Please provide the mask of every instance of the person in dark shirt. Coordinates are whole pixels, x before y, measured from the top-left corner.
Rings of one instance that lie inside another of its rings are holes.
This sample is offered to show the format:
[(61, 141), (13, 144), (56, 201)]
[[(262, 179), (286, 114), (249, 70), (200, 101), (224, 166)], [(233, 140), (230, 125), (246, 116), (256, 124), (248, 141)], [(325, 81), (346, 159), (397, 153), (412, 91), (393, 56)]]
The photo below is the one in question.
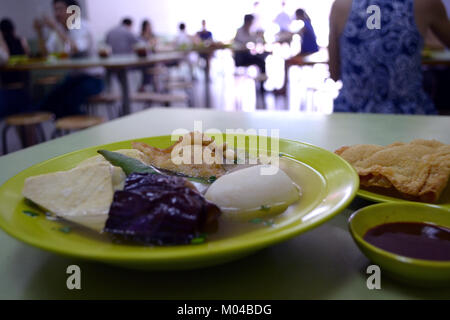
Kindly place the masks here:
[(198, 33), (197, 31), (197, 36), (202, 42), (209, 41), (213, 41), (213, 36), (211, 32), (207, 30), (206, 25), (206, 21), (204, 20), (202, 20), (202, 28)]
[[(30, 111), (32, 110), (31, 102), (31, 98), (28, 90), (30, 81), (30, 76), (29, 72), (0, 72), (0, 118), (13, 114)], [(29, 48), (26, 40), (16, 35), (14, 23), (10, 19), (6, 18), (0, 22), (0, 33), (2, 40), (2, 47), (9, 57), (29, 55)]]
[[(29, 56), (29, 47), (26, 39), (21, 37), (17, 36), (14, 23), (10, 19), (6, 18), (0, 22), (0, 30), (9, 52), (10, 57), (19, 56)], [(0, 76), (1, 82), (3, 86), (15, 85), (19, 85), (25, 86), (29, 80), (29, 72), (2, 72)]]

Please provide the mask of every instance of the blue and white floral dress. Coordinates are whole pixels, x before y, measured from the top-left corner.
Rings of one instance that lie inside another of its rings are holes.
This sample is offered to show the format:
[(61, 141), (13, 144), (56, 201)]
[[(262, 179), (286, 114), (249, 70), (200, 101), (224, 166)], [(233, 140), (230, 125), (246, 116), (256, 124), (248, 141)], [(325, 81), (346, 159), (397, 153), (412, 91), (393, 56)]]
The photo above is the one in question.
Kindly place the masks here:
[[(421, 53), (424, 41), (415, 23), (414, 8), (414, 0), (354, 0), (348, 20), (340, 40), (341, 76), (343, 87), (334, 103), (334, 111), (339, 112), (391, 113), (400, 114), (436, 114), (436, 110), (431, 100), (424, 91), (421, 66)], [(367, 12), (368, 7), (372, 5), (379, 5), (381, 16), (381, 29), (371, 29), (367, 27), (367, 20), (372, 14)]]

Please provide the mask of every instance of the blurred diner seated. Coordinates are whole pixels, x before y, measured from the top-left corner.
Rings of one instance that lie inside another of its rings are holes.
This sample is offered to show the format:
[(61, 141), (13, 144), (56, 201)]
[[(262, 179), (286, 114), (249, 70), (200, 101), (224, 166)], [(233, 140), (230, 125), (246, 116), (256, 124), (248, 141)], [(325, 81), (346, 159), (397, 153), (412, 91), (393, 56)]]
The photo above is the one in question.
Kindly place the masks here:
[[(67, 12), (67, 8), (72, 5), (78, 5), (78, 2), (74, 0), (53, 0), (53, 11), (54, 19), (47, 16), (41, 19), (36, 19), (34, 24), (38, 37), (42, 53), (46, 54), (52, 54), (67, 55), (72, 58), (84, 57), (88, 57), (93, 55), (95, 51), (93, 37), (88, 23), (82, 19), (80, 29), (69, 29), (66, 22), (69, 17)], [(40, 109), (51, 111), (58, 117), (84, 113), (82, 107), (87, 101), (89, 97), (99, 94), (103, 89), (104, 85), (103, 78), (104, 68), (88, 68), (84, 69), (71, 71), (62, 81), (56, 85), (40, 104)], [(44, 38), (44, 30), (46, 27), (50, 32), (48, 38)]]
[(281, 89), (275, 90), (274, 94), (286, 95), (288, 81), (289, 71), (289, 67), (297, 65), (302, 65), (304, 57), (320, 51), (316, 39), (316, 35), (310, 18), (304, 9), (298, 8), (295, 13), (295, 22), (301, 22), (301, 26), (293, 33), (299, 35), (301, 39), (301, 49), (299, 53), (285, 61), (284, 83)]
[(276, 16), (273, 22), (278, 26), (279, 30), (277, 34), (277, 41), (281, 43), (290, 43), (292, 39), (292, 34), (290, 30), (290, 26), (292, 22), (292, 20), (290, 16), (286, 11), (285, 7), (286, 3), (283, 1), (281, 5), (282, 9), (280, 13)]
[[(0, 21), (0, 31), (6, 45), (8, 49), (9, 56), (13, 57), (16, 56), (29, 56), (30, 52), (27, 40), (25, 38), (17, 36), (14, 23), (10, 19), (6, 18)], [(0, 75), (0, 80), (3, 87), (12, 86), (20, 86), (24, 87), (28, 84), (30, 76), (28, 72), (2, 72)]]
[(0, 65), (2, 65), (6, 64), (9, 58), (9, 50), (7, 45), (5, 41), (4, 40), (2, 33), (0, 33)]
[(237, 31), (236, 35), (234, 39), (234, 55), (235, 65), (238, 67), (246, 67), (256, 65), (260, 72), (260, 77), (262, 80), (267, 78), (266, 73), (266, 65), (265, 60), (268, 54), (264, 53), (258, 53), (250, 51), (249, 46), (256, 46), (256, 44), (265, 41), (255, 33), (251, 32), (251, 30), (254, 20), (254, 16), (249, 14), (244, 16), (244, 23)]
[(329, 43), (330, 69), (331, 77), (335, 80), (342, 80), (343, 86), (338, 96), (334, 102), (334, 112), (357, 112), (407, 114), (437, 114), (436, 109), (431, 99), (424, 91), (421, 61), (421, 56), (427, 32), (431, 30), (446, 46), (450, 46), (450, 23), (441, 0), (396, 0), (394, 7), (391, 0), (380, 0), (376, 2), (382, 12), (380, 24), (381, 31), (375, 27), (367, 28), (367, 20), (371, 14), (366, 13), (367, 7), (373, 3), (368, 0), (357, 1), (345, 0), (336, 0), (332, 8), (330, 19), (330, 36)]
[(201, 24), (202, 26), (200, 31), (198, 31), (196, 35), (198, 39), (202, 42), (211, 42), (213, 41), (213, 37), (212, 32), (208, 31), (206, 25), (206, 20), (202, 20)]
[(188, 34), (186, 30), (186, 24), (182, 22), (182, 23), (179, 24), (178, 28), (178, 32), (177, 34), (174, 42), (175, 42), (176, 47), (181, 48), (188, 47), (193, 44), (193, 38), (189, 35)]
[(145, 43), (154, 50), (156, 49), (157, 43), (158, 42), (157, 37), (153, 30), (152, 23), (148, 20), (144, 20), (141, 25), (141, 31), (140, 35), (139, 40)]
[[(13, 72), (0, 72), (0, 118), (10, 115), (30, 111), (32, 111), (31, 98), (28, 88), (30, 83), (30, 73), (25, 71), (15, 71)], [(14, 24), (10, 19), (6, 18), (0, 22), (0, 64), (7, 63), (8, 59), (17, 56), (29, 56), (29, 49), (27, 41), (23, 37), (19, 37), (16, 33)]]
[[(157, 37), (153, 31), (152, 25), (149, 20), (144, 20), (141, 25), (141, 30), (139, 40), (143, 45), (149, 48), (153, 52), (155, 53), (158, 42)], [(149, 66), (149, 68), (142, 68), (142, 77), (141, 84), (138, 90), (140, 92), (145, 92), (147, 86), (152, 84), (155, 85), (154, 80), (154, 75), (148, 70), (155, 68), (155, 64)]]
[(131, 18), (124, 18), (119, 25), (113, 28), (107, 33), (105, 43), (110, 46), (113, 54), (129, 54), (133, 53), (134, 47), (139, 41), (138, 37), (132, 32), (133, 22)]

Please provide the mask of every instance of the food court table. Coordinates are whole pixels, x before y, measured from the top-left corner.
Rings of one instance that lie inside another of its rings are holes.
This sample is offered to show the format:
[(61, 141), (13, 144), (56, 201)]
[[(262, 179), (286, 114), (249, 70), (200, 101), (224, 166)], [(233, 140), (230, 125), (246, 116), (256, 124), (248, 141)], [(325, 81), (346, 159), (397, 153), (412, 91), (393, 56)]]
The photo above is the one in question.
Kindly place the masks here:
[[(427, 66), (450, 66), (450, 51), (432, 51), (426, 56), (422, 56), (422, 65)], [(303, 59), (298, 65), (302, 65), (309, 66), (317, 64), (329, 64), (329, 57), (328, 50), (322, 48), (319, 52), (306, 56)]]
[(181, 52), (165, 52), (152, 54), (144, 58), (140, 58), (133, 54), (112, 56), (107, 58), (102, 58), (95, 56), (87, 58), (56, 59), (37, 60), (33, 60), (11, 64), (1, 67), (0, 71), (20, 71), (43, 70), (77, 70), (89, 68), (103, 67), (116, 73), (121, 87), (122, 95), (122, 103), (123, 107), (122, 112), (126, 115), (130, 113), (130, 91), (127, 74), (127, 70), (132, 68), (147, 67), (157, 63), (162, 63), (175, 61), (179, 61), (185, 59), (185, 54)]
[[(382, 275), (381, 290), (368, 290), (366, 285), (367, 275), (365, 271), (370, 263), (357, 248), (347, 229), (347, 219), (354, 210), (369, 203), (357, 198), (347, 209), (324, 225), (290, 240), (266, 249), (246, 258), (227, 264), (200, 270), (163, 272), (147, 272), (127, 270), (96, 263), (57, 256), (23, 244), (0, 231), (0, 299), (108, 299), (124, 298), (147, 299), (245, 299), (389, 299), (450, 298), (450, 289), (420, 289), (396, 283)], [(360, 143), (388, 144), (397, 141), (409, 141), (415, 138), (436, 139), (450, 144), (450, 117), (343, 114), (324, 115), (306, 115), (288, 112), (230, 113), (210, 110), (164, 109), (155, 108), (145, 111), (14, 153), (0, 158), (0, 184), (25, 168), (49, 158), (86, 147), (134, 138), (170, 134), (176, 128), (193, 129), (194, 120), (203, 120), (203, 129), (216, 128), (223, 130), (229, 128), (280, 129), (280, 137), (311, 143), (332, 151), (341, 146)], [(66, 287), (66, 268), (73, 263), (81, 267), (82, 289), (70, 291)]]

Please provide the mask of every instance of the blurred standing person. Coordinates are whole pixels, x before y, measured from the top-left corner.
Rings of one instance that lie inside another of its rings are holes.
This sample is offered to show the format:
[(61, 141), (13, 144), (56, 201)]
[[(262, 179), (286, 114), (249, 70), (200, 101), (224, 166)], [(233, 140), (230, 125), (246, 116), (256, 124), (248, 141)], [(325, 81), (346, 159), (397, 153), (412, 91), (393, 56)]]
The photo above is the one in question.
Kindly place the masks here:
[(133, 53), (134, 47), (139, 40), (137, 36), (133, 33), (132, 29), (133, 25), (133, 21), (129, 18), (124, 18), (120, 24), (112, 29), (107, 33), (105, 43), (110, 46), (113, 54), (129, 54)]
[(245, 15), (244, 20), (243, 26), (238, 29), (236, 35), (234, 39), (234, 44), (235, 48), (234, 57), (236, 66), (247, 66), (256, 65), (259, 69), (261, 74), (261, 78), (267, 78), (266, 74), (266, 70), (265, 59), (268, 56), (265, 54), (252, 54), (247, 46), (250, 43), (257, 44), (258, 38), (255, 34), (251, 32), (251, 28), (253, 24), (254, 19), (253, 15)]
[[(82, 20), (80, 29), (69, 29), (66, 23), (69, 17), (67, 10), (69, 6), (76, 5), (78, 6), (78, 2), (74, 0), (53, 0), (53, 6), (54, 20), (48, 17), (41, 19), (37, 19), (34, 24), (38, 37), (42, 53), (46, 55), (50, 53), (59, 53), (64, 52), (73, 58), (91, 56), (95, 51), (93, 37), (87, 22)], [(104, 72), (103, 68), (90, 68), (70, 72), (61, 83), (57, 84), (41, 104), (41, 109), (45, 109), (53, 112), (58, 117), (67, 115), (83, 113), (81, 108), (89, 97), (100, 93), (103, 89), (104, 85), (102, 77)], [(46, 40), (44, 37), (44, 28), (50, 29), (50, 35)]]
[(206, 24), (206, 20), (202, 20), (201, 24), (202, 26), (201, 30), (197, 32), (196, 36), (200, 39), (201, 42), (212, 42), (213, 40), (213, 36), (211, 32), (207, 30)]
[[(445, 8), (440, 0), (378, 0), (374, 1), (364, 0), (359, 1), (343, 0), (337, 0), (333, 5), (330, 18), (330, 39), (329, 43), (330, 65), (330, 71), (332, 79), (336, 80), (342, 79), (343, 87), (334, 103), (335, 112), (344, 112), (391, 113), (400, 114), (435, 114), (436, 110), (431, 100), (426, 94), (423, 88), (423, 80), (421, 64), (422, 59), (421, 54), (423, 48), (425, 36), (430, 29), (445, 45), (450, 46), (450, 22), (446, 14)], [(381, 13), (380, 29), (368, 29), (366, 22), (370, 15), (366, 11), (368, 6), (373, 4), (379, 6)]]

